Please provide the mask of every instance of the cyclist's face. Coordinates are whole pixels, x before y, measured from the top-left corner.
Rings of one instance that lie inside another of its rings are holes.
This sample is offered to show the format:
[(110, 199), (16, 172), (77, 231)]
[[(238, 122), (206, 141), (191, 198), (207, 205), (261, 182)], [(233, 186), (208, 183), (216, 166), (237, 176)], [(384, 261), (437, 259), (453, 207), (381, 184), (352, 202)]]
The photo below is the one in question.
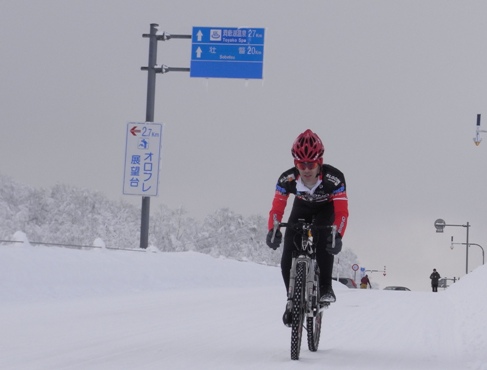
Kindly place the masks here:
[(299, 170), (300, 175), (303, 179), (304, 180), (312, 180), (316, 179), (320, 169), (320, 166), (316, 166), (315, 168), (304, 167), (306, 168), (302, 169), (298, 167), (298, 172)]

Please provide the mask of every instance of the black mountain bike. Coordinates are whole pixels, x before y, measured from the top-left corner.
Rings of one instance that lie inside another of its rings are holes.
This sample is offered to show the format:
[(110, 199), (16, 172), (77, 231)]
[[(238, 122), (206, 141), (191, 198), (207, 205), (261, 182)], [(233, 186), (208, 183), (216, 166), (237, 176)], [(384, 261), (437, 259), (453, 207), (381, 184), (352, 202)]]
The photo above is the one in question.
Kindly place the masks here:
[(336, 225), (328, 226), (314, 226), (313, 222), (309, 223), (304, 220), (300, 220), (296, 223), (279, 223), (275, 218), (274, 227), (274, 235), (279, 227), (290, 227), (297, 231), (301, 236), (301, 241), (300, 245), (295, 241), (296, 250), (293, 255), (288, 294), (288, 299), (292, 305), (291, 346), (291, 360), (299, 360), (301, 345), (303, 326), (307, 331), (308, 349), (313, 352), (317, 351), (320, 339), (323, 310), (329, 307), (329, 302), (323, 303), (319, 303), (320, 295), (319, 275), (320, 273), (316, 258), (316, 246), (313, 240), (313, 231), (321, 229), (330, 229), (332, 234), (332, 241), (335, 242), (336, 229)]

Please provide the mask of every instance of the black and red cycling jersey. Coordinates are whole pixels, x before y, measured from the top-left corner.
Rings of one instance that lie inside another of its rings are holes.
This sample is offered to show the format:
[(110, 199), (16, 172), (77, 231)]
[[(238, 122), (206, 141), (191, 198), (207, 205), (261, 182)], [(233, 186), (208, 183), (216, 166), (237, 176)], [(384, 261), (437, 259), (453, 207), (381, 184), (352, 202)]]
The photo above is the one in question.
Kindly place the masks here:
[(312, 189), (307, 188), (301, 181), (299, 171), (294, 167), (284, 172), (279, 178), (276, 187), (275, 195), (272, 203), (272, 207), (269, 213), (268, 228), (269, 230), (273, 229), (274, 215), (276, 215), (279, 222), (281, 222), (287, 203), (290, 194), (294, 194), (296, 198), (301, 200), (313, 207), (331, 203), (333, 204), (334, 218), (333, 224), (337, 227), (337, 231), (342, 237), (346, 229), (348, 218), (348, 202), (345, 178), (342, 172), (336, 168), (328, 164), (323, 164), (320, 172), (318, 181)]

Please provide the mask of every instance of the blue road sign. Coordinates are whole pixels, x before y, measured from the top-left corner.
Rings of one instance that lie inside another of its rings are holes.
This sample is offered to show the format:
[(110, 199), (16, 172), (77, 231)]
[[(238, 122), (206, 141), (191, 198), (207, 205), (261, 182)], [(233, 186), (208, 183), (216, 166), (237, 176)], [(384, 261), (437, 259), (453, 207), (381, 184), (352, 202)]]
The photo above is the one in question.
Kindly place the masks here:
[(193, 27), (191, 56), (190, 77), (221, 78), (262, 79), (263, 75), (264, 39), (265, 29), (261, 28), (239, 28), (217, 27)]

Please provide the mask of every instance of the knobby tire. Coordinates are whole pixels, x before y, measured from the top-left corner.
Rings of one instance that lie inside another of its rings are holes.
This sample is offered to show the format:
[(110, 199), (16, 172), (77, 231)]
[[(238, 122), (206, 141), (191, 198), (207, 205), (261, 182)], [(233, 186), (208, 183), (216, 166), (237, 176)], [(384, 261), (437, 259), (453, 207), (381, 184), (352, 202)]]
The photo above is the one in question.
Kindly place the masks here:
[(324, 313), (320, 312), (314, 317), (307, 317), (307, 331), (308, 347), (310, 351), (314, 352), (318, 350), (319, 343), (321, 330), (322, 314)]
[[(321, 310), (313, 317), (307, 317), (307, 321), (306, 326), (307, 331), (308, 347), (310, 351), (314, 352), (318, 350), (319, 343), (320, 339), (322, 319), (323, 312)], [(319, 288), (319, 277), (320, 273), (318, 267), (315, 273), (315, 281), (317, 288), (316, 297), (316, 301), (321, 296)], [(319, 305), (318, 302), (314, 303)]]
[(292, 318), (291, 343), (291, 360), (298, 360), (300, 354), (304, 314), (304, 298), (306, 278), (306, 263), (298, 263), (296, 267), (296, 273), (294, 293), (293, 299)]

